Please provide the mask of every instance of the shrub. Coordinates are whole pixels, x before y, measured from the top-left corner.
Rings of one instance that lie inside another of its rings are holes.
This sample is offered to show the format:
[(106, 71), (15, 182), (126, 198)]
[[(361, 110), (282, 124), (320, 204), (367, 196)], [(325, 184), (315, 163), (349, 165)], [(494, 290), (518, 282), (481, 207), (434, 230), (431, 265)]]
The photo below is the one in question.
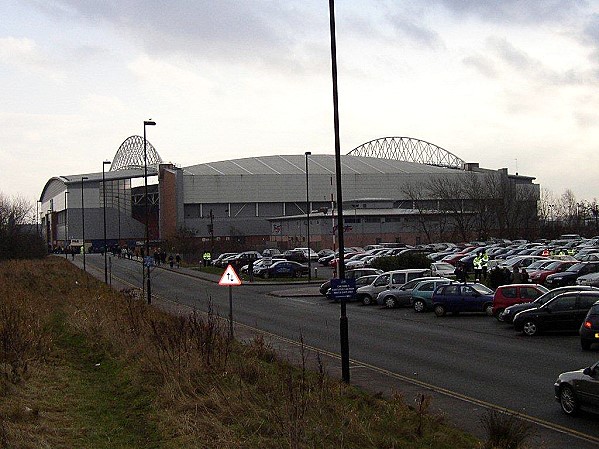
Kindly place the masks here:
[(376, 259), (372, 265), (374, 268), (378, 268), (386, 271), (414, 268), (430, 268), (431, 261), (424, 254), (416, 253), (406, 253), (398, 256), (394, 256), (384, 257)]

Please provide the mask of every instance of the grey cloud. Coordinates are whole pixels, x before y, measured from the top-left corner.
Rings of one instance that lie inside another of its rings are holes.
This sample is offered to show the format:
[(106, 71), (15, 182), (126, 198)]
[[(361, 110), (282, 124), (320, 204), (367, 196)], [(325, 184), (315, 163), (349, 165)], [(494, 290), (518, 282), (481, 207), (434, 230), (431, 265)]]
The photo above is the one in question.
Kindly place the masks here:
[(502, 23), (524, 23), (563, 22), (576, 15), (588, 5), (587, 0), (428, 0), (432, 3), (441, 5), (458, 15), (475, 16), (487, 21)]
[(466, 57), (461, 61), (467, 66), (472, 67), (479, 71), (483, 76), (490, 78), (495, 78), (497, 75), (493, 62), (489, 58), (478, 55)]
[(207, 0), (164, 2), (160, 0), (116, 0), (100, 2), (93, 0), (54, 0), (53, 8), (36, 0), (35, 4), (46, 13), (63, 20), (86, 20), (97, 25), (108, 25), (118, 33), (132, 37), (143, 45), (149, 54), (165, 54), (176, 53), (190, 55), (196, 59), (207, 58), (219, 60), (252, 61), (257, 64), (267, 64), (289, 62), (297, 52), (302, 52), (301, 41), (310, 41), (314, 34), (321, 33), (328, 37), (328, 9), (326, 4), (307, 1), (298, 6), (293, 2), (250, 0), (239, 1), (229, 0)]
[(413, 17), (407, 18), (403, 16), (395, 15), (390, 18), (390, 21), (397, 32), (407, 37), (418, 44), (422, 44), (430, 48), (434, 48), (443, 46), (442, 40), (436, 32), (423, 26), (418, 25)]

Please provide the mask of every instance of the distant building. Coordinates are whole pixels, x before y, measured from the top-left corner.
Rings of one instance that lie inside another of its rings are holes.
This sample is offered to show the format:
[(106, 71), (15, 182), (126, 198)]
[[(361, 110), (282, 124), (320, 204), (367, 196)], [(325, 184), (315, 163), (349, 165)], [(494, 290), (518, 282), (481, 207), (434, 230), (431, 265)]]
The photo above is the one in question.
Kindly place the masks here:
[[(186, 167), (163, 164), (156, 153), (148, 172), (159, 180), (149, 187), (149, 225), (151, 240), (168, 239), (182, 229), (199, 238), (207, 249), (213, 245), (217, 250), (274, 247), (285, 248), (306, 245), (307, 199), (310, 213), (310, 241), (313, 248), (334, 247), (336, 203), (335, 157), (327, 154), (263, 156), (207, 163)], [(507, 169), (495, 170), (482, 169), (476, 164), (466, 163), (447, 151), (426, 142), (405, 138), (385, 138), (370, 142), (341, 157), (344, 221), (346, 245), (363, 245), (379, 241), (417, 243), (433, 239), (462, 240), (463, 232), (452, 218), (458, 214), (472, 221), (471, 238), (478, 238), (477, 232), (497, 232), (508, 229), (496, 212), (503, 206), (510, 215), (506, 201), (518, 204), (519, 216), (526, 217), (520, 227), (534, 224), (539, 188), (532, 177), (508, 174)], [(103, 205), (107, 210), (107, 236), (112, 243), (131, 244), (145, 240), (145, 192), (143, 187), (131, 187), (143, 180), (143, 162), (129, 158), (129, 164), (118, 164), (116, 155), (111, 171), (105, 173), (107, 197), (103, 196), (102, 173), (56, 177), (49, 181), (42, 193), (42, 220), (49, 245), (63, 245), (65, 240), (81, 239), (81, 187), (83, 178), (85, 213), (85, 236), (87, 244), (103, 239)], [(483, 202), (477, 199), (484, 187), (488, 190)], [(308, 165), (308, 199), (306, 195), (306, 161)], [(434, 179), (439, 187), (436, 191), (429, 188)], [(449, 193), (444, 197), (441, 191), (444, 184)], [(460, 184), (467, 188), (451, 188)], [(68, 189), (66, 206), (63, 200)], [(481, 221), (488, 212), (485, 224)]]

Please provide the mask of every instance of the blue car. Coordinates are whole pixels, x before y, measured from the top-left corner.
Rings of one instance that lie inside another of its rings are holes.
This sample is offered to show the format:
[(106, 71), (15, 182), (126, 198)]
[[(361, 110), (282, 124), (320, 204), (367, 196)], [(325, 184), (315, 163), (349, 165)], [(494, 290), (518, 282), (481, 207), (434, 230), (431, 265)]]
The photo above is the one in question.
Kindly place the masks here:
[(439, 318), (449, 312), (455, 314), (463, 312), (483, 312), (492, 317), (492, 309), (494, 292), (483, 284), (475, 283), (451, 283), (438, 287), (435, 291), (432, 298), (434, 312)]

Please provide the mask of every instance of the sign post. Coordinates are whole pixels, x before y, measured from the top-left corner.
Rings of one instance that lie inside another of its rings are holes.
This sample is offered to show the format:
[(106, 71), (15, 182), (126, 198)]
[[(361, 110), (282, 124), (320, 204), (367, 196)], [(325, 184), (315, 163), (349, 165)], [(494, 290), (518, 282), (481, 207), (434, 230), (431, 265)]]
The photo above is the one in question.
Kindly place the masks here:
[(232, 286), (238, 286), (242, 284), (240, 279), (234, 269), (232, 265), (229, 264), (223, 274), (219, 282), (219, 285), (224, 286), (229, 286), (229, 336), (232, 340), (234, 335), (233, 330), (233, 311), (232, 290)]

